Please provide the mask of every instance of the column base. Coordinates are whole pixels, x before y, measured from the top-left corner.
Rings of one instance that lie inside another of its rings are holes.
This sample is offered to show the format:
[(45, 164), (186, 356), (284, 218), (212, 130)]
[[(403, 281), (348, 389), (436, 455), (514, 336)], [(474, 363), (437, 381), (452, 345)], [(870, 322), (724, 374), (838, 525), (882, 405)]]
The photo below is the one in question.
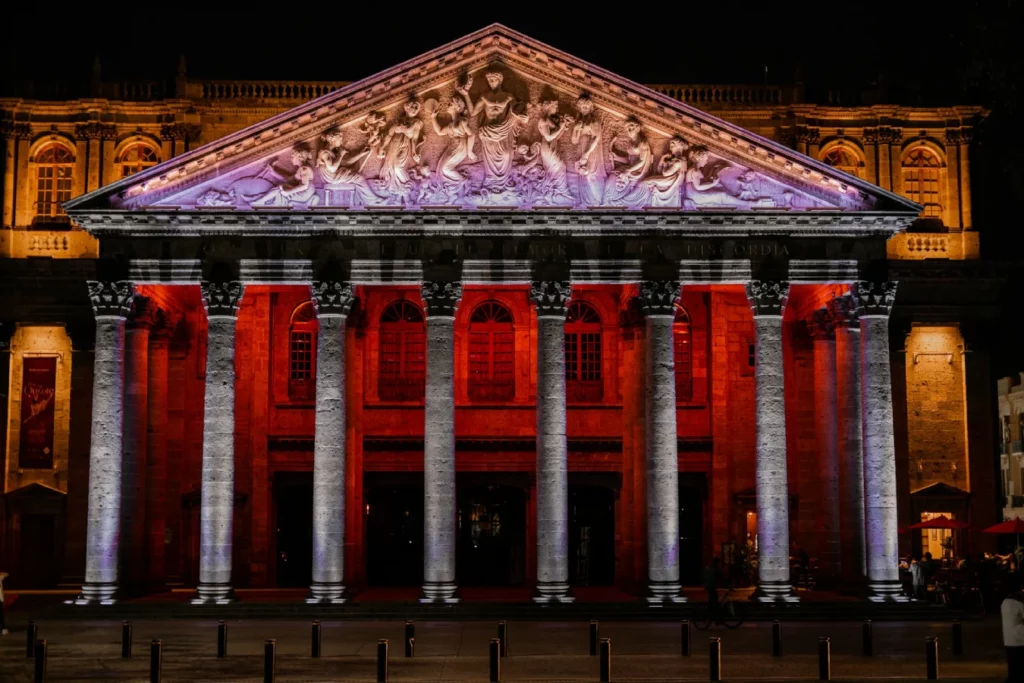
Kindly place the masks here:
[(881, 581), (868, 581), (868, 600), (875, 603), (909, 603), (910, 599), (904, 594), (902, 584), (897, 580), (885, 580)]
[(207, 605), (226, 605), (238, 601), (231, 586), (226, 584), (200, 583), (197, 587), (196, 596), (191, 600), (191, 604), (196, 606)]
[(456, 604), (460, 602), (460, 598), (456, 596), (457, 585), (453, 582), (426, 582), (423, 586), (423, 596), (418, 600), (422, 604)]
[(752, 601), (768, 604), (773, 604), (782, 603), (791, 604), (800, 602), (800, 598), (794, 594), (791, 584), (787, 581), (761, 581), (751, 597)]
[(536, 586), (536, 593), (531, 600), (537, 604), (570, 604), (575, 602), (575, 598), (569, 594), (570, 590), (569, 584), (565, 582), (538, 582)]
[(340, 582), (312, 582), (310, 589), (310, 595), (305, 599), (306, 604), (340, 605), (347, 602), (345, 595), (345, 586)]
[(671, 582), (651, 581), (648, 585), (648, 589), (650, 593), (645, 599), (649, 607), (662, 607), (666, 605), (687, 603), (687, 599), (680, 594), (681, 590), (681, 584), (677, 582)]
[(77, 606), (113, 605), (117, 602), (115, 595), (118, 590), (118, 585), (115, 581), (110, 583), (87, 583), (82, 585), (82, 591), (80, 595), (73, 600), (67, 602), (66, 604), (73, 604)]

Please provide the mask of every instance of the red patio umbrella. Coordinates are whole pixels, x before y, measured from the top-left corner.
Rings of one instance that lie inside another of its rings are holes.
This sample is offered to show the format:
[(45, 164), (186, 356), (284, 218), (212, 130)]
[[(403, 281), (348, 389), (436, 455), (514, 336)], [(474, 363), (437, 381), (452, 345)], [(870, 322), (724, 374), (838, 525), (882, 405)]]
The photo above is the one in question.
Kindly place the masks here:
[(964, 529), (970, 526), (968, 523), (950, 519), (943, 515), (937, 517), (908, 526), (906, 530), (921, 529), (947, 529), (951, 530)]
[(1018, 519), (1014, 519), (1005, 521), (983, 530), (982, 533), (1001, 534), (1013, 534), (1017, 535), (1017, 547), (1020, 543), (1019, 535), (1024, 532), (1024, 520)]

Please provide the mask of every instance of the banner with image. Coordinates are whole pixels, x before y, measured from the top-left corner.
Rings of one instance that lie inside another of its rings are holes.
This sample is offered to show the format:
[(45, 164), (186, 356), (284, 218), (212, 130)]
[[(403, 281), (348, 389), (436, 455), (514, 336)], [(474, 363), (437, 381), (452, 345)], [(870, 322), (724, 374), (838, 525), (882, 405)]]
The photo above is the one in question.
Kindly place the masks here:
[(23, 362), (19, 451), (19, 468), (39, 468), (50, 469), (53, 465), (53, 456), (57, 357), (26, 357)]

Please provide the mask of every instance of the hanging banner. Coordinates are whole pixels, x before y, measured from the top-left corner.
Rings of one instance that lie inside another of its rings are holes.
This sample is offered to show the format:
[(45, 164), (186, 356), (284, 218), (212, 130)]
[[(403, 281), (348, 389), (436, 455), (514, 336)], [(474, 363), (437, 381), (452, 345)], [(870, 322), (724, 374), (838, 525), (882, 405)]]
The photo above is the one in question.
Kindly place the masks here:
[(53, 465), (53, 457), (56, 380), (56, 370), (57, 358), (52, 357), (24, 358), (21, 404), (21, 419), (19, 449), (19, 468), (40, 468), (51, 469)]

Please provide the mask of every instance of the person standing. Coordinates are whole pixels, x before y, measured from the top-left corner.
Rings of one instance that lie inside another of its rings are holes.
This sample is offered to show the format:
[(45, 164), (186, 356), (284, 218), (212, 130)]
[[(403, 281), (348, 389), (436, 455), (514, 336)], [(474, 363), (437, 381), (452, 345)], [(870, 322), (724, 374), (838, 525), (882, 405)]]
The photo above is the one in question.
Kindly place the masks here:
[(708, 613), (716, 624), (719, 620), (719, 601), (718, 588), (721, 576), (720, 561), (720, 557), (714, 557), (712, 564), (704, 569), (703, 584), (707, 595), (708, 603)]
[(0, 572), (0, 635), (4, 636), (8, 635), (8, 631), (5, 618), (4, 604), (3, 583), (4, 579), (9, 575), (5, 572)]
[(1007, 658), (1007, 683), (1024, 683), (1024, 596), (1021, 592), (1021, 584), (1019, 579), (1011, 574), (1008, 578), (1010, 591), (1001, 603), (1001, 611), (1003, 640)]
[(912, 580), (913, 594), (914, 599), (924, 600), (926, 596), (926, 590), (924, 574), (924, 570), (921, 564), (916, 559), (912, 559), (909, 568)]

